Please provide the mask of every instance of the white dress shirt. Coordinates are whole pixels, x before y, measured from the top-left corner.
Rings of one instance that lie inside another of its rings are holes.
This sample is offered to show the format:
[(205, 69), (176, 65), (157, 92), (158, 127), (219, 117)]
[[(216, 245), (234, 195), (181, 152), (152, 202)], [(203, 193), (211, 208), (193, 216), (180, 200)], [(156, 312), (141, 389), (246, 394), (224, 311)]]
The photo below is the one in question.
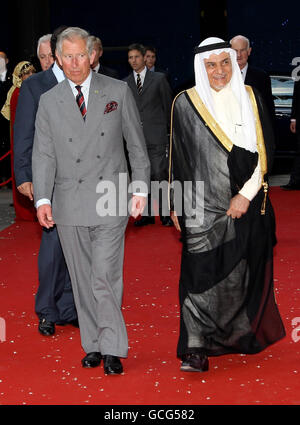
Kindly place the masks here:
[[(139, 74), (141, 78), (142, 87), (144, 84), (144, 82), (147, 70), (147, 69), (146, 65), (144, 68)], [(133, 71), (134, 76), (135, 80), (136, 85), (137, 83), (137, 72), (135, 71)]]
[(98, 72), (100, 68), (100, 62), (98, 62), (98, 63), (93, 69), (92, 67), (92, 71), (98, 73)]
[(61, 82), (65, 79), (65, 75), (63, 71), (58, 65), (55, 60), (52, 70), (53, 72), (59, 84)]
[(4, 71), (4, 72), (0, 74), (0, 81), (4, 82), (6, 79), (7, 70)]
[[(80, 85), (81, 87), (81, 91), (83, 95), (85, 103), (86, 109), (88, 108), (89, 91), (90, 87), (91, 80), (92, 76), (92, 72), (91, 70), (86, 80)], [(68, 79), (68, 81), (72, 90), (75, 99), (78, 94), (78, 90), (76, 88), (77, 84)]]
[(248, 63), (247, 62), (245, 66), (242, 70), (241, 68), (241, 72), (243, 79), (244, 82), (245, 80), (248, 67)]

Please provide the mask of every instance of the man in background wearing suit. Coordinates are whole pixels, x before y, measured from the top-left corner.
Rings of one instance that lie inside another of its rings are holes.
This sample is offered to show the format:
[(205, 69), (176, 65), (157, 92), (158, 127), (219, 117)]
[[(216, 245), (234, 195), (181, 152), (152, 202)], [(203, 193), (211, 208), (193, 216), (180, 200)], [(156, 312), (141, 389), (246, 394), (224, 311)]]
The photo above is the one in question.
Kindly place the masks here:
[(79, 321), (82, 346), (87, 355), (82, 359), (82, 367), (98, 367), (103, 357), (105, 374), (121, 374), (123, 369), (120, 357), (127, 357), (128, 341), (125, 322), (121, 311), (123, 279), (124, 235), (128, 220), (128, 180), (127, 163), (124, 150), (123, 137), (126, 141), (132, 174), (132, 184), (144, 182), (138, 188), (133, 190), (131, 213), (134, 217), (142, 213), (146, 203), (146, 197), (138, 193), (146, 193), (149, 184), (150, 166), (138, 113), (131, 91), (124, 82), (91, 71), (90, 66), (94, 59), (95, 53), (87, 32), (79, 28), (68, 28), (60, 35), (57, 45), (57, 55), (66, 77), (64, 81), (42, 96), (37, 114), (33, 156), (33, 184), (38, 218), (41, 225), (50, 228), (56, 223), (72, 282)]
[[(77, 324), (77, 315), (72, 290), (70, 278), (67, 268), (58, 236), (56, 226), (51, 229), (43, 229), (39, 253), (38, 262), (39, 285), (35, 301), (35, 310), (39, 318), (39, 331), (42, 335), (49, 336), (55, 334), (55, 324)], [(32, 152), (35, 129), (35, 122), (40, 96), (65, 79), (63, 72), (56, 61), (48, 70), (36, 74), (25, 81), (21, 86), (14, 127), (14, 167), (16, 183), (19, 192), (33, 201), (32, 168)], [(52, 34), (51, 43), (52, 53), (54, 57), (57, 36), (65, 27), (60, 27)]]
[[(166, 152), (168, 141), (168, 130), (170, 126), (170, 116), (172, 101), (172, 94), (171, 89), (167, 81), (165, 74), (157, 72), (152, 72), (148, 70), (145, 64), (145, 47), (137, 43), (129, 46), (128, 51), (128, 61), (134, 71), (124, 79), (128, 84), (131, 89), (139, 111), (151, 166), (151, 181), (161, 182), (168, 179), (168, 162)], [(148, 214), (135, 222), (135, 226), (142, 226), (155, 223), (155, 217), (151, 215), (152, 205), (153, 200), (149, 194), (148, 210)], [(173, 226), (171, 218), (162, 214), (162, 203), (157, 199), (159, 203), (159, 213), (162, 224), (166, 226)]]
[(296, 154), (293, 163), (289, 181), (288, 184), (281, 186), (282, 189), (287, 190), (300, 190), (300, 81), (295, 81), (293, 95), (291, 116), (290, 129), (292, 133), (296, 134)]
[(108, 67), (104, 66), (100, 63), (100, 58), (102, 57), (103, 53), (103, 49), (102, 42), (99, 38), (94, 36), (90, 36), (92, 42), (94, 47), (95, 53), (95, 58), (91, 66), (93, 71), (110, 77), (118, 79), (119, 77), (118, 72), (115, 70)]
[(251, 53), (252, 48), (250, 47), (250, 43), (249, 39), (241, 35), (237, 35), (230, 40), (232, 48), (236, 51), (237, 55), (237, 61), (243, 77), (245, 84), (251, 86), (255, 88), (259, 91), (263, 98), (270, 113), (271, 120), (274, 126), (275, 116), (275, 108), (273, 100), (271, 84), (270, 78), (265, 71), (258, 68), (252, 66), (248, 63), (248, 59)]

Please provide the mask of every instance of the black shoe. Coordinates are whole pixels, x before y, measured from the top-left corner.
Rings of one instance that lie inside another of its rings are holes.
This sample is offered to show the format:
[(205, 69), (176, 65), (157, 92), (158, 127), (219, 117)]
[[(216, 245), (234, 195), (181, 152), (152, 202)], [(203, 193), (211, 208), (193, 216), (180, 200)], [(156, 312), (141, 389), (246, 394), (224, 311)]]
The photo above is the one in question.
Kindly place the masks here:
[(296, 184), (288, 183), (288, 184), (280, 186), (283, 190), (300, 190), (300, 184)]
[(206, 355), (197, 353), (183, 355), (180, 370), (186, 372), (201, 372), (208, 371), (209, 367), (209, 364), (208, 359)]
[(69, 324), (75, 327), (79, 328), (79, 323), (78, 319), (75, 319), (69, 322), (66, 323)]
[(161, 222), (163, 226), (170, 227), (174, 225), (173, 222), (169, 216), (162, 216), (161, 218)]
[(75, 320), (68, 321), (64, 322), (66, 321), (58, 321), (54, 323), (59, 326), (71, 325), (75, 327), (79, 328), (79, 324), (78, 319), (73, 319)]
[(143, 217), (139, 220), (136, 220), (134, 223), (134, 224), (136, 227), (140, 227), (150, 224), (155, 224), (155, 217)]
[(46, 318), (42, 318), (41, 320), (40, 318), (38, 329), (41, 334), (45, 336), (50, 336), (54, 334), (55, 332), (55, 323), (47, 320)]
[(83, 358), (81, 362), (83, 367), (86, 368), (93, 368), (99, 366), (101, 362), (102, 356), (100, 352), (92, 352), (90, 353), (89, 353)]
[(109, 375), (120, 374), (123, 372), (123, 367), (119, 358), (115, 356), (110, 355), (106, 355), (102, 358), (104, 358), (104, 370), (105, 374)]

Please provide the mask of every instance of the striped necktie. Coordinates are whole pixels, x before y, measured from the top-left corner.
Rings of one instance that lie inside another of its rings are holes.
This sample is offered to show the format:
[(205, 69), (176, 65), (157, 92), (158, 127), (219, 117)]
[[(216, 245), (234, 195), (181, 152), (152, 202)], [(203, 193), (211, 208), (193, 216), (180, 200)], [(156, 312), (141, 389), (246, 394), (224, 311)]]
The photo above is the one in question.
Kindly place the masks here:
[(85, 121), (87, 111), (84, 99), (84, 97), (81, 90), (81, 86), (75, 86), (76, 90), (77, 88), (78, 93), (76, 97), (76, 101), (78, 105), (83, 118)]
[(142, 93), (142, 85), (141, 78), (139, 73), (137, 73), (137, 88), (139, 95)]

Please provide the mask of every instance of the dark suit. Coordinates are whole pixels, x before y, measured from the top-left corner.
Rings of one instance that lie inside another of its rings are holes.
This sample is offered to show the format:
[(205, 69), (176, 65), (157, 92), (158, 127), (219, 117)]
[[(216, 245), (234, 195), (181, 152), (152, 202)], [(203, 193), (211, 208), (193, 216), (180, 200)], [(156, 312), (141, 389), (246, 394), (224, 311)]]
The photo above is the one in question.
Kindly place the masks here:
[(248, 65), (248, 67), (245, 79), (245, 84), (253, 87), (257, 89), (262, 96), (265, 103), (270, 113), (271, 118), (274, 124), (275, 116), (275, 108), (272, 93), (271, 82), (270, 78), (266, 72), (260, 69)]
[(103, 75), (110, 76), (108, 77), (119, 79), (119, 76), (117, 71), (108, 67), (104, 66), (100, 63), (100, 67), (99, 68), (98, 73)]
[[(170, 120), (172, 101), (172, 92), (169, 84), (167, 81), (165, 74), (147, 70), (144, 81), (141, 94), (139, 94), (137, 88), (133, 72), (125, 79), (132, 91), (139, 111), (151, 166), (151, 181), (160, 181), (168, 179), (168, 163), (166, 154), (166, 150), (168, 143), (168, 130), (170, 126)], [(148, 210), (150, 210), (150, 195)]]
[[(35, 309), (38, 316), (52, 322), (69, 322), (76, 319), (77, 315), (74, 302), (70, 279), (61, 247), (56, 228), (56, 226), (50, 230), (43, 229), (38, 261), (39, 277), (39, 286), (36, 298)], [(35, 121), (41, 95), (51, 89), (57, 84), (57, 80), (51, 68), (46, 71), (35, 74), (23, 82), (20, 91), (17, 108), (14, 127), (14, 166), (16, 185), (18, 186), (25, 182), (32, 182), (32, 152), (35, 129)]]
[(300, 81), (296, 81), (294, 87), (292, 104), (291, 119), (296, 119), (296, 136), (297, 142), (296, 151), (296, 155), (293, 162), (292, 169), (290, 177), (290, 185), (300, 185)]

